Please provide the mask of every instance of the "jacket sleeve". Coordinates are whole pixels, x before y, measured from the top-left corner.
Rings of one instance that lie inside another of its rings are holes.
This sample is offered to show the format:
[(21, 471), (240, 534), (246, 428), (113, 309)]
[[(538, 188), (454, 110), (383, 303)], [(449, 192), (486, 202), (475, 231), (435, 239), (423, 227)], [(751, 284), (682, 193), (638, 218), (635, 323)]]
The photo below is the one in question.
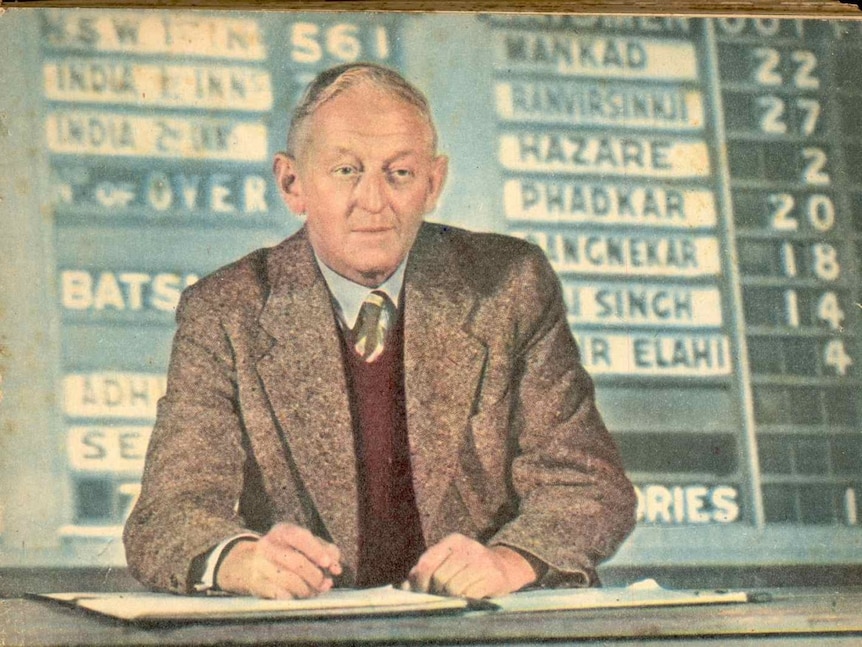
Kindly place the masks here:
[(633, 487), (624, 472), (619, 453), (595, 406), (593, 382), (580, 362), (579, 353), (569, 327), (559, 281), (542, 253), (537, 250), (528, 256), (527, 269), (521, 272), (519, 306), (514, 383), (516, 387), (510, 420), (516, 448), (511, 467), (511, 486), (517, 498), (517, 515), (489, 540), (490, 544), (503, 544), (534, 556), (549, 568), (539, 585), (589, 586), (597, 582), (595, 566), (613, 553), (635, 525), (635, 502)]
[(178, 330), (175, 336), (169, 369), (166, 395), (159, 401), (157, 418), (147, 453), (140, 497), (125, 526), (124, 541), (128, 565), (132, 576), (152, 588), (184, 593), (192, 591), (195, 583), (190, 576), (193, 562), (227, 537), (249, 532), (238, 512), (247, 451), (236, 401), (236, 375), (230, 342), (216, 307), (209, 304), (194, 287), (184, 293), (177, 311)]

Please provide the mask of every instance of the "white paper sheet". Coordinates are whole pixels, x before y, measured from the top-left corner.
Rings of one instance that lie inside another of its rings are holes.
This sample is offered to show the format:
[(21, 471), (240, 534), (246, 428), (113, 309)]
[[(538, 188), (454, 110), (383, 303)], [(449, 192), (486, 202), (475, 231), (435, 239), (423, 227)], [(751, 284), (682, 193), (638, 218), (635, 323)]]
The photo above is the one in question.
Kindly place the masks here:
[(662, 588), (655, 580), (650, 579), (637, 582), (627, 587), (574, 589), (549, 589), (525, 591), (491, 599), (504, 612), (525, 612), (608, 608), (741, 603), (749, 601), (747, 593), (738, 591), (700, 590), (671, 590)]
[(389, 586), (365, 590), (337, 589), (314, 598), (295, 600), (266, 600), (249, 597), (217, 596), (183, 596), (159, 593), (59, 593), (40, 596), (125, 620), (143, 622), (247, 619), (357, 615), (381, 615), (466, 609), (468, 600), (407, 592)]
[(315, 598), (298, 600), (266, 600), (249, 597), (217, 596), (183, 596), (159, 593), (60, 593), (35, 596), (79, 607), (117, 618), (136, 622), (279, 619), (294, 617), (315, 617), (401, 614), (475, 610), (480, 609), (493, 613), (518, 613), (563, 610), (740, 603), (749, 601), (748, 593), (736, 591), (696, 590), (670, 590), (661, 588), (654, 580), (645, 580), (624, 588), (531, 590), (479, 601), (402, 591), (390, 586), (364, 590), (346, 589), (333, 590)]

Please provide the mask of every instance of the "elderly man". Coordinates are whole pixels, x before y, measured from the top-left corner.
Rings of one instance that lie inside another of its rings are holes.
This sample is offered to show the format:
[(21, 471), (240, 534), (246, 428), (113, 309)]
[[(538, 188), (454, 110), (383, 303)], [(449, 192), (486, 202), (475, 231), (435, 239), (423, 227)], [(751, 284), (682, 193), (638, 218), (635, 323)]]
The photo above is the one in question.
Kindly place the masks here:
[(436, 135), (426, 98), (395, 72), (375, 65), (355, 63), (323, 72), (310, 86), (291, 120), (287, 152), (276, 155), (273, 173), (290, 210), (305, 217), (305, 227), (276, 247), (257, 251), (205, 278), (182, 295), (166, 393), (149, 446), (141, 497), (126, 526), (125, 543), (131, 573), (152, 587), (182, 592), (211, 589), (267, 597), (308, 597), (336, 587), (407, 583), (415, 590), (476, 597), (504, 594), (532, 584), (588, 586), (596, 581), (595, 565), (614, 551), (633, 526), (634, 496), (613, 444), (594, 405), (592, 382), (580, 364), (563, 305), (559, 283), (541, 252), (523, 241), (422, 222), (437, 202), (447, 174), (447, 159), (436, 152)]

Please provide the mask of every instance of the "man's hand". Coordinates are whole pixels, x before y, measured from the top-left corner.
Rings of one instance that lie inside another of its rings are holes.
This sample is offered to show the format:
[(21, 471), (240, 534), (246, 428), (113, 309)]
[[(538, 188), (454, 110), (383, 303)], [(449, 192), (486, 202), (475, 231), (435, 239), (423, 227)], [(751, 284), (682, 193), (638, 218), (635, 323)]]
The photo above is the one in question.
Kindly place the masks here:
[(454, 596), (481, 598), (508, 594), (536, 581), (537, 573), (528, 561), (516, 551), (504, 546), (487, 547), (461, 534), (452, 534), (427, 550), (420, 558), (408, 575), (408, 582), (412, 590)]
[(283, 599), (313, 597), (332, 588), (333, 584), (332, 576), (341, 574), (340, 551), (336, 546), (317, 537), (307, 530), (298, 526), (282, 523), (275, 526), (265, 535), (256, 541), (241, 540), (232, 547), (222, 561), (216, 576), (216, 585), (224, 591), (264, 598)]

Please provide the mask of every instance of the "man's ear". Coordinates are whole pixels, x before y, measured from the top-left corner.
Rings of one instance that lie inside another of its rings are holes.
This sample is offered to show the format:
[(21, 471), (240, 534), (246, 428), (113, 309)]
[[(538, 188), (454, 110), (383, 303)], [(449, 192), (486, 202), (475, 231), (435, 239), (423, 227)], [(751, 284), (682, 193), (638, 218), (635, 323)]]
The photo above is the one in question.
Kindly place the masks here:
[(448, 173), (448, 157), (444, 155), (438, 155), (433, 161), (429, 181), (429, 191), (426, 197), (425, 204), (425, 214), (433, 211), (442, 192)]
[(273, 172), (281, 197), (291, 211), (297, 215), (304, 214), (306, 209), (304, 195), (299, 177), (297, 160), (286, 153), (280, 152), (275, 155), (273, 163)]

